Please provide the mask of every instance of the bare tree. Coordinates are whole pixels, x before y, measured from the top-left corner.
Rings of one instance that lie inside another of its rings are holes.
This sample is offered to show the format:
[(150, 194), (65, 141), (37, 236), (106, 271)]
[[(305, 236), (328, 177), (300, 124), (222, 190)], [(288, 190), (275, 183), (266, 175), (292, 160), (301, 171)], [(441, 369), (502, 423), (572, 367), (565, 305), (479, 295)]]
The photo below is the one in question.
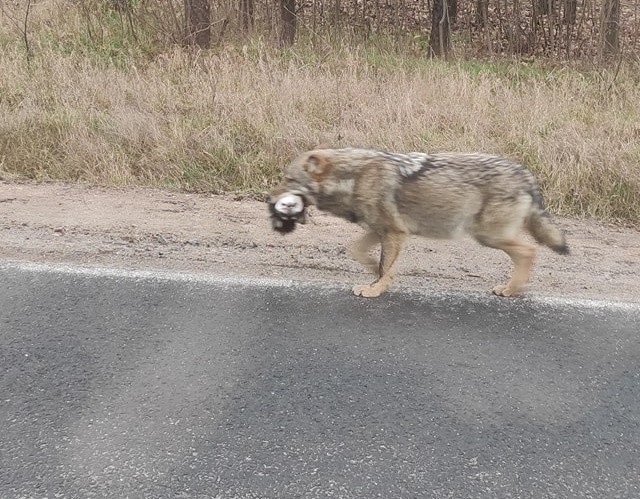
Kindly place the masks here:
[(458, 11), (458, 0), (448, 0), (447, 5), (448, 3), (448, 15), (450, 19), (450, 23), (451, 25), (455, 25), (457, 19)]
[(200, 48), (205, 49), (210, 46), (211, 35), (210, 10), (209, 0), (185, 0), (185, 17), (186, 41), (189, 46), (196, 46)]
[(577, 0), (564, 0), (563, 23), (567, 25), (572, 25), (576, 23), (577, 11)]
[(244, 33), (248, 33), (253, 27), (254, 21), (254, 0), (240, 0), (240, 8), (242, 23), (242, 28)]
[(555, 10), (555, 0), (534, 0), (534, 11), (538, 14), (548, 15)]
[(282, 23), (280, 40), (282, 47), (287, 47), (293, 45), (295, 39), (296, 29), (296, 23), (295, 0), (281, 0), (281, 19)]
[(488, 0), (476, 0), (476, 6), (475, 13), (476, 23), (478, 27), (483, 28), (487, 25), (488, 17)]
[(602, 12), (602, 29), (601, 33), (602, 45), (602, 55), (606, 57), (619, 53), (620, 49), (619, 38), (620, 8), (620, 0), (604, 0), (604, 4)]
[(446, 57), (450, 54), (451, 45), (450, 41), (451, 21), (452, 16), (455, 12), (455, 6), (448, 0), (433, 0), (432, 18), (429, 46), (429, 57)]

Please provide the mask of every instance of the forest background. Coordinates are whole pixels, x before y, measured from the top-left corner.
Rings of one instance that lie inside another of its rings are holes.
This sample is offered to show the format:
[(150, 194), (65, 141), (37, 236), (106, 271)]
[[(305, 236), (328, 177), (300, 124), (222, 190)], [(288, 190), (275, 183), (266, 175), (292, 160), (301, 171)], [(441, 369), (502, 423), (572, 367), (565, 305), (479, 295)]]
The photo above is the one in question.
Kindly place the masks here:
[(400, 151), (481, 151), (510, 156), (527, 164), (539, 178), (550, 210), (560, 214), (586, 216), (638, 226), (640, 215), (640, 0), (263, 0), (0, 0), (0, 180), (55, 180), (107, 185), (144, 185), (196, 191), (262, 193), (275, 183), (284, 165), (298, 152), (324, 141), (335, 146), (353, 145)]

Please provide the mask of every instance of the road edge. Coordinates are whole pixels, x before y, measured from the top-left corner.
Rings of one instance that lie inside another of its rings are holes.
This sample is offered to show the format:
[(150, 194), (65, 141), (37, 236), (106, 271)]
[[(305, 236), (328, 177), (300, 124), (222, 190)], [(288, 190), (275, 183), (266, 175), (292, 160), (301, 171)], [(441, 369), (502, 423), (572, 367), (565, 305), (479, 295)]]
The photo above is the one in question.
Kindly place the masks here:
[[(93, 277), (123, 278), (137, 280), (154, 280), (247, 287), (251, 286), (281, 288), (295, 286), (303, 290), (348, 291), (348, 286), (330, 282), (287, 279), (283, 278), (238, 276), (222, 274), (168, 270), (134, 269), (84, 265), (68, 263), (46, 263), (6, 260), (0, 262), (0, 270), (10, 270), (37, 273), (55, 273)], [(519, 303), (535, 303), (559, 308), (566, 307), (595, 310), (609, 310), (619, 312), (640, 312), (640, 303), (582, 298), (531, 294), (518, 298), (503, 298), (476, 291), (465, 291), (419, 288), (407, 288), (392, 291), (388, 293), (413, 299), (457, 299), (485, 303), (491, 300), (502, 303), (506, 300), (515, 300)]]

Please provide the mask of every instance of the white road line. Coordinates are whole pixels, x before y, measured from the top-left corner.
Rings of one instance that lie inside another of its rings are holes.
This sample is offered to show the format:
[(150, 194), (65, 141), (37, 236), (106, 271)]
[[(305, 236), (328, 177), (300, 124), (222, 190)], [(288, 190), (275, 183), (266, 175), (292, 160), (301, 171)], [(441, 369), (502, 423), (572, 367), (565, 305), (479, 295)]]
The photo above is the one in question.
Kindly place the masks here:
[[(157, 270), (124, 269), (107, 267), (85, 266), (71, 264), (41, 263), (14, 261), (0, 262), (0, 270), (13, 270), (37, 273), (55, 273), (93, 277), (103, 277), (142, 280), (159, 280), (205, 284), (285, 288), (293, 286), (303, 289), (345, 290), (346, 286), (332, 283), (295, 281), (291, 279), (237, 276)], [(570, 307), (594, 310), (602, 310), (640, 312), (640, 303), (553, 296), (543, 296), (530, 294), (524, 299), (531, 302), (558, 307)], [(463, 291), (448, 291), (413, 288), (394, 291), (424, 298), (447, 298), (464, 299), (477, 302), (485, 301), (489, 299), (502, 300), (487, 293)]]

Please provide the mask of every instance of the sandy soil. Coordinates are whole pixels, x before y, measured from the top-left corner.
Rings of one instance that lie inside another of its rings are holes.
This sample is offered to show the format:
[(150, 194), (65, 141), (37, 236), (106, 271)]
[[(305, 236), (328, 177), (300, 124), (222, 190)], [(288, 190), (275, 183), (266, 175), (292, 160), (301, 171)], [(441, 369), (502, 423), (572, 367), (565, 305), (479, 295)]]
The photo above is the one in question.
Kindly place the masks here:
[[(63, 262), (84, 265), (179, 271), (225, 275), (287, 278), (302, 281), (322, 281), (350, 285), (370, 282), (373, 278), (346, 255), (346, 247), (361, 231), (358, 227), (312, 209), (310, 222), (285, 237), (270, 230), (265, 204), (255, 200), (137, 188), (102, 188), (63, 184), (0, 183), (0, 261)], [(590, 220), (559, 218), (558, 222), (566, 232), (571, 250), (571, 256), (560, 256), (545, 248), (539, 252), (528, 294), (542, 296), (562, 296), (640, 302), (640, 233), (637, 229), (603, 225)], [(398, 277), (392, 290), (405, 288), (488, 291), (497, 283), (506, 280), (510, 268), (507, 256), (498, 251), (485, 248), (468, 239), (450, 242), (413, 238), (402, 253)]]

